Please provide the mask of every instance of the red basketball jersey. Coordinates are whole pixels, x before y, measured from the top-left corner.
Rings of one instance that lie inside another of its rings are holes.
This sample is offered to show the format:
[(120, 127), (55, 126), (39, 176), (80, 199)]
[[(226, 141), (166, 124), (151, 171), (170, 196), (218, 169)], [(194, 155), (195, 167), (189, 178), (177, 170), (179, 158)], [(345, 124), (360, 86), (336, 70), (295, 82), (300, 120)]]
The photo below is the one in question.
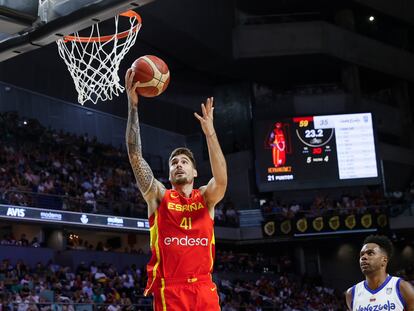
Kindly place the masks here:
[(207, 275), (212, 272), (215, 250), (215, 239), (213, 226), (214, 222), (210, 217), (208, 209), (199, 189), (194, 189), (189, 198), (182, 197), (177, 191), (172, 189), (166, 191), (164, 196), (158, 208), (149, 219), (150, 225), (150, 240), (152, 256), (147, 266), (148, 280), (145, 295), (153, 291), (153, 286), (159, 286), (164, 280), (164, 278), (175, 279), (187, 279), (196, 281), (196, 276)]

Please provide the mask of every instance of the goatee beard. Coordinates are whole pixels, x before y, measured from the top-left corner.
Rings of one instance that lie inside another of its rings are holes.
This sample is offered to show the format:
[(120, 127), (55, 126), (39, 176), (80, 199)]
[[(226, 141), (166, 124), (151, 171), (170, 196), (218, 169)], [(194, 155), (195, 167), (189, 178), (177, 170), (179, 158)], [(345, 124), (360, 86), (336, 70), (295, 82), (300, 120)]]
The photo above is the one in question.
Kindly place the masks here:
[(174, 183), (178, 185), (182, 185), (188, 183), (188, 182), (187, 178), (183, 177), (184, 178), (176, 178), (174, 181)]

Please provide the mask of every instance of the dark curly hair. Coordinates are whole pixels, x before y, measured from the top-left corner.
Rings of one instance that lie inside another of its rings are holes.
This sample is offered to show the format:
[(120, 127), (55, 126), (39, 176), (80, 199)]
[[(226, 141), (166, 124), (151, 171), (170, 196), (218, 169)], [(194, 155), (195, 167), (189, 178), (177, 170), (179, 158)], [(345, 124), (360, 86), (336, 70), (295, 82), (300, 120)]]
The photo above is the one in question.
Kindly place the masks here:
[(193, 154), (191, 150), (187, 148), (183, 147), (179, 147), (172, 151), (171, 154), (169, 158), (169, 164), (171, 161), (175, 156), (183, 154), (184, 155), (188, 157), (192, 163), (194, 168), (196, 168), (196, 162)]
[(391, 259), (392, 255), (393, 255), (394, 249), (393, 245), (391, 241), (387, 236), (381, 235), (371, 235), (367, 237), (366, 237), (363, 243), (363, 245), (370, 243), (374, 243), (378, 245), (382, 251), (386, 254), (389, 259)]

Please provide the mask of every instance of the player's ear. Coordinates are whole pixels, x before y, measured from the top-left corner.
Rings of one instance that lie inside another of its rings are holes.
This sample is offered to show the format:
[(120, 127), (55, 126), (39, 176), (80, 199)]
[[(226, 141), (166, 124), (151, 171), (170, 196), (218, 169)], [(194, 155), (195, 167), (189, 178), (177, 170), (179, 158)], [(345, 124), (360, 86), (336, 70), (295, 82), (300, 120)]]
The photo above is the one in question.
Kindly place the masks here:
[(196, 169), (193, 169), (193, 173), (194, 177), (197, 177), (198, 175), (198, 173)]

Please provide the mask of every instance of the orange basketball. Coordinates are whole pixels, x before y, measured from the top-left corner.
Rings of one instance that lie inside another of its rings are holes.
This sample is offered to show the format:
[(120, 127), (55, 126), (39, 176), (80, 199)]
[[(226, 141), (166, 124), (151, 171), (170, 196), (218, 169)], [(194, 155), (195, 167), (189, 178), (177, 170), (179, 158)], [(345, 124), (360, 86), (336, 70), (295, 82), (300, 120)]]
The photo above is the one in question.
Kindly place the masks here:
[(138, 94), (145, 97), (154, 97), (159, 95), (165, 91), (168, 86), (170, 79), (170, 73), (168, 67), (165, 62), (161, 59), (153, 55), (147, 55), (140, 57), (134, 61), (131, 67), (135, 73), (134, 78), (134, 82), (139, 81), (139, 84), (137, 90)]

